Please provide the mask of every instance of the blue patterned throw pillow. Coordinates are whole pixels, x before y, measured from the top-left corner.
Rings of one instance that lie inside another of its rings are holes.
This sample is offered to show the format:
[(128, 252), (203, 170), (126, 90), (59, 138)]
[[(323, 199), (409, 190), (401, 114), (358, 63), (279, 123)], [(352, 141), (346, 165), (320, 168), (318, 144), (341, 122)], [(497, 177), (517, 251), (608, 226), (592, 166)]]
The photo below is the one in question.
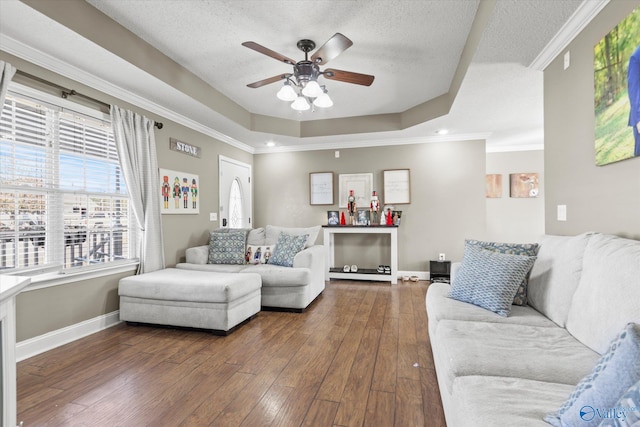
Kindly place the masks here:
[(638, 381), (625, 392), (615, 405), (614, 411), (610, 412), (611, 418), (603, 420), (598, 427), (636, 427), (640, 426), (640, 381)]
[(225, 233), (215, 232), (210, 233), (208, 264), (245, 264), (245, 245), (247, 230), (238, 230), (236, 231), (230, 231)]
[(466, 245), (460, 268), (454, 279), (448, 297), (461, 301), (473, 304), (494, 312), (504, 317), (508, 316), (516, 290), (533, 265), (536, 257), (532, 256), (505, 254), (484, 249), (475, 245)]
[[(606, 353), (603, 354), (596, 364), (591, 373), (579, 382), (567, 400), (557, 412), (546, 415), (544, 420), (555, 427), (595, 427), (604, 420), (610, 421), (618, 409), (616, 403), (621, 395), (637, 382), (640, 381), (640, 324), (629, 323), (611, 343)], [(636, 413), (637, 417), (640, 413)]]
[(292, 267), (295, 255), (303, 249), (309, 236), (307, 235), (291, 235), (280, 231), (278, 238), (273, 254), (269, 259), (268, 264), (277, 265), (287, 267)]
[[(512, 243), (490, 242), (475, 240), (465, 240), (466, 245), (471, 245), (478, 246), (491, 251), (507, 254), (517, 255), (536, 256), (537, 254), (539, 245), (537, 243), (527, 244)], [(513, 304), (523, 306), (527, 304), (527, 288), (529, 275), (527, 274), (520, 284), (513, 299)]]

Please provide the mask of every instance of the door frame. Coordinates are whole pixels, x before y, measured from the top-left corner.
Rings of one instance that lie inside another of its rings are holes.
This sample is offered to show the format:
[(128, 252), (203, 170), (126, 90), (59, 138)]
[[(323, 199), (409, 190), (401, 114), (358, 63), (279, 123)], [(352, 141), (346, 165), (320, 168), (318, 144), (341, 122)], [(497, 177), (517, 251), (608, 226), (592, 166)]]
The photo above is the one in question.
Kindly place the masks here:
[[(222, 166), (223, 162), (229, 163), (238, 166), (243, 167), (248, 169), (249, 177), (249, 208), (247, 213), (248, 215), (248, 227), (253, 228), (253, 186), (252, 165), (223, 155), (219, 155), (218, 166), (219, 194), (219, 200), (218, 207), (220, 223), (220, 228), (229, 228), (229, 223), (225, 226), (222, 225), (223, 216), (220, 209), (222, 201), (223, 188), (222, 190), (223, 180), (220, 175), (222, 171)], [(227, 200), (225, 204), (229, 204)]]

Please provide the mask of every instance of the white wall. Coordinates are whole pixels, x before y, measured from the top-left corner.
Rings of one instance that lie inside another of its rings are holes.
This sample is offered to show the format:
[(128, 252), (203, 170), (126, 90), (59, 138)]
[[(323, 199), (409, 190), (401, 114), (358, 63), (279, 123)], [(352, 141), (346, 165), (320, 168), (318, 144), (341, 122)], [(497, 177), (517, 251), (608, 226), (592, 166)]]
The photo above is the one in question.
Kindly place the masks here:
[[(502, 174), (503, 193), (501, 198), (486, 198), (486, 231), (488, 240), (505, 242), (526, 243), (539, 241), (545, 230), (544, 205), (545, 192), (544, 179), (544, 151), (531, 151), (500, 153), (488, 153), (486, 161), (487, 174)], [(535, 198), (511, 198), (509, 193), (509, 173), (539, 173), (539, 195)]]

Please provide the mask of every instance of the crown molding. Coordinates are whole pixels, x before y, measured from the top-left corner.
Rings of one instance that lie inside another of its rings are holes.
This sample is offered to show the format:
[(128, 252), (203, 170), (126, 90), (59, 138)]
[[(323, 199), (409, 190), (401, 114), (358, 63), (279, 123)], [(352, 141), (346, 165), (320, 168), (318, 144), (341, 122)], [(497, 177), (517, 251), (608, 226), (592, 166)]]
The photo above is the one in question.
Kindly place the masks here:
[(0, 48), (8, 53), (41, 67), (95, 89), (170, 120), (242, 150), (253, 154), (256, 149), (231, 137), (158, 104), (78, 68), (10, 37), (4, 36), (0, 40)]
[(486, 140), (492, 133), (474, 133), (472, 134), (454, 134), (439, 136), (404, 138), (400, 137), (396, 139), (397, 143), (393, 143), (388, 140), (374, 140), (341, 142), (329, 142), (323, 143), (321, 147), (316, 144), (299, 145), (291, 146), (281, 146), (258, 148), (255, 149), (255, 154), (263, 154), (289, 152), (304, 151), (312, 151), (356, 148), (365, 148), (387, 146), (420, 144), (441, 142), (454, 141)]
[(529, 67), (535, 70), (543, 71), (598, 14), (611, 0), (584, 0), (558, 32), (533, 61)]

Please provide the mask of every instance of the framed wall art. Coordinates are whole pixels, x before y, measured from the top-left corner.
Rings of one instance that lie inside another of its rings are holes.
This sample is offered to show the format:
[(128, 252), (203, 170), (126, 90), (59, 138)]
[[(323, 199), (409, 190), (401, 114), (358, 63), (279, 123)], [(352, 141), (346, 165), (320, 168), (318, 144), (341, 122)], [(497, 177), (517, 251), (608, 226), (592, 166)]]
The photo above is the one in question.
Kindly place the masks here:
[(368, 207), (373, 189), (373, 173), (361, 173), (357, 174), (339, 174), (339, 207), (343, 208), (347, 208), (347, 199), (349, 195), (349, 191), (353, 189), (356, 200), (356, 207)]
[(333, 172), (315, 172), (309, 174), (309, 189), (310, 205), (334, 205), (333, 178)]
[(200, 183), (198, 175), (166, 169), (160, 168), (159, 173), (160, 180), (159, 185), (159, 190), (161, 193), (161, 214), (199, 214), (199, 196), (200, 190), (199, 185)]
[(514, 174), (510, 174), (510, 198), (534, 198), (538, 196), (539, 192), (539, 177), (538, 173), (518, 173)]
[(486, 191), (486, 198), (501, 198), (503, 193), (502, 186), (502, 174), (487, 174), (485, 179)]
[(384, 189), (384, 204), (390, 205), (393, 204), (411, 204), (410, 183), (410, 169), (397, 169), (395, 170), (387, 170), (383, 171)]

